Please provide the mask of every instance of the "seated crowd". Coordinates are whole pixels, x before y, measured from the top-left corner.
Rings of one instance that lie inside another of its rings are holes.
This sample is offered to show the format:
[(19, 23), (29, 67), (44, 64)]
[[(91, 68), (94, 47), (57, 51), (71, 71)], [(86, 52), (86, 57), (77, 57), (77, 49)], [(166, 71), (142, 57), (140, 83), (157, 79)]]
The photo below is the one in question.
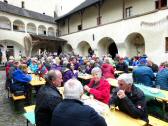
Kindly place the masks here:
[[(6, 83), (6, 88), (9, 88), (11, 92), (16, 93), (16, 95), (18, 91), (21, 91), (28, 96), (29, 87), (29, 83), (32, 79), (30, 72), (36, 74), (45, 79), (46, 84), (38, 90), (36, 98), (35, 119), (37, 126), (56, 126), (54, 125), (66, 126), (70, 124), (74, 126), (105, 126), (107, 125), (103, 117), (102, 117), (92, 108), (84, 104), (80, 101), (81, 97), (84, 92), (92, 96), (96, 99), (110, 106), (118, 106), (119, 110), (123, 111), (134, 118), (139, 118), (147, 122), (148, 122), (147, 109), (144, 93), (137, 87), (133, 84), (142, 84), (151, 87), (156, 87), (158, 84), (162, 90), (168, 90), (168, 63), (166, 62), (159, 67), (150, 60), (148, 60), (146, 55), (139, 57), (135, 57), (131, 59), (127, 57), (123, 58), (118, 55), (113, 59), (108, 55), (101, 58), (97, 57), (94, 55), (86, 57), (83, 57), (76, 55), (63, 54), (63, 53), (59, 55), (52, 55), (33, 57), (31, 58), (23, 57), (19, 60), (14, 59), (14, 57), (10, 57), (8, 62), (6, 64), (6, 74), (7, 78)], [(93, 78), (90, 81), (90, 82), (83, 87), (80, 81), (78, 81), (78, 77), (80, 73), (85, 74), (91, 74)], [(111, 87), (107, 79), (109, 78), (118, 79), (118, 86), (115, 90), (111, 91)], [(64, 98), (56, 87), (64, 86)], [(127, 72), (129, 72), (129, 66), (135, 66), (131, 74)], [(123, 71), (125, 74), (117, 75), (115, 74), (115, 71)]]

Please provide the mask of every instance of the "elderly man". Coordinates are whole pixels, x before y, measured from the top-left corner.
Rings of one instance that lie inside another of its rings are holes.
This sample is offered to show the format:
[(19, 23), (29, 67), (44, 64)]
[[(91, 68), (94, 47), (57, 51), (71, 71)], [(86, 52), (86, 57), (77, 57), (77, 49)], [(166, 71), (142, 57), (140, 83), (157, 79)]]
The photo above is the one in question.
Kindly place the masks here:
[(152, 87), (155, 85), (153, 84), (154, 78), (154, 74), (151, 68), (147, 66), (146, 65), (146, 59), (143, 59), (143, 58), (139, 60), (140, 65), (138, 67), (133, 70), (133, 78), (135, 83), (141, 83), (145, 85), (145, 86), (149, 86)]
[(110, 97), (110, 85), (106, 80), (103, 76), (102, 78), (102, 72), (100, 68), (96, 67), (94, 68), (93, 68), (91, 72), (93, 76), (93, 79), (91, 79), (90, 83), (84, 86), (84, 90), (94, 96), (95, 98), (96, 99), (107, 104), (109, 103)]
[(51, 126), (70, 126), (68, 125), (75, 126), (107, 126), (105, 120), (92, 108), (88, 106), (83, 104), (80, 100), (81, 97), (83, 93), (83, 88), (81, 82), (75, 79), (71, 79), (67, 81), (64, 86), (64, 98), (65, 98), (54, 110), (52, 118)]
[(52, 113), (54, 109), (62, 100), (62, 96), (58, 90), (57, 87), (61, 86), (62, 79), (62, 75), (60, 71), (56, 70), (57, 71), (51, 70), (47, 73), (46, 78), (46, 84), (42, 87), (40, 89), (38, 93), (36, 101), (35, 116), (36, 125), (39, 126), (50, 126), (51, 121)]
[(156, 78), (156, 85), (159, 85), (161, 89), (166, 90), (168, 91), (168, 63), (166, 63), (165, 66), (165, 68), (164, 68), (157, 73)]
[(143, 120), (148, 122), (147, 112), (146, 109), (146, 105), (144, 93), (140, 89), (133, 85), (133, 83), (132, 74), (123, 74), (118, 77), (118, 83), (119, 87), (114, 90), (116, 91), (114, 91), (110, 101), (110, 106), (118, 106), (120, 110), (135, 118), (139, 118)]

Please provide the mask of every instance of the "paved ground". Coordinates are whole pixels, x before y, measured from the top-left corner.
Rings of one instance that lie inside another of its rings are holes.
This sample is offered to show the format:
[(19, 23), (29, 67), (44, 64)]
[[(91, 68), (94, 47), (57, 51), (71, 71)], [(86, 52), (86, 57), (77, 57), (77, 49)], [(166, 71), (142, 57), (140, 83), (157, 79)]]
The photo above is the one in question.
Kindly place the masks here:
[[(4, 87), (5, 87), (5, 73), (4, 71), (0, 71), (0, 126), (26, 126), (26, 121), (23, 116), (23, 111), (19, 111), (15, 109), (13, 103), (12, 105), (11, 99), (10, 101), (7, 97), (7, 92)], [(20, 109), (23, 108), (23, 104), (25, 103), (20, 103), (19, 102), (18, 107), (20, 106), (19, 110)], [(29, 126), (31, 126), (30, 124)]]

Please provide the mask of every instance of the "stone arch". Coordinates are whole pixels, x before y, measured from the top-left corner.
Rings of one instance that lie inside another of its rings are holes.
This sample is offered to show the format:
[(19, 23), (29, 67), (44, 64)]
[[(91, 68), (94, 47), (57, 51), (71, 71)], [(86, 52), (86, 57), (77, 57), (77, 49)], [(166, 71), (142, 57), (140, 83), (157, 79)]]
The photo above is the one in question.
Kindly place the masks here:
[(141, 55), (145, 54), (145, 41), (143, 36), (142, 35), (142, 34), (135, 32), (130, 34), (129, 34), (126, 39), (125, 42), (126, 47), (125, 45), (127, 52), (127, 56), (131, 57), (139, 55)]
[(23, 46), (19, 43), (15, 41), (6, 39), (4, 40), (0, 40), (0, 44), (3, 45), (4, 49), (3, 47), (3, 52), (6, 57), (6, 52), (8, 49), (8, 54), (15, 57), (16, 58), (20, 56), (18, 55), (25, 55), (25, 51)]
[(15, 20), (13, 23), (13, 30), (16, 31), (25, 32), (25, 25), (23, 21), (19, 20)]
[(66, 54), (67, 53), (73, 52), (73, 50), (72, 46), (68, 43), (64, 45), (63, 50)]
[(39, 25), (38, 30), (38, 35), (46, 35), (46, 27), (43, 25)]
[(78, 50), (79, 55), (84, 56), (88, 56), (89, 55), (89, 51), (91, 47), (89, 43), (85, 41), (83, 41), (79, 43), (77, 47), (77, 52)]
[(0, 16), (0, 28), (4, 29), (8, 29), (11, 30), (11, 21), (9, 20), (10, 19), (4, 16)]
[(53, 27), (49, 27), (48, 30), (48, 36), (55, 36), (55, 31)]
[(37, 34), (36, 33), (36, 25), (33, 23), (28, 23), (27, 26), (27, 33)]
[(113, 58), (114, 58), (117, 53), (118, 55), (118, 49), (116, 44), (112, 38), (108, 37), (105, 37), (101, 39), (98, 43), (98, 54), (100, 57), (104, 55), (111, 54)]

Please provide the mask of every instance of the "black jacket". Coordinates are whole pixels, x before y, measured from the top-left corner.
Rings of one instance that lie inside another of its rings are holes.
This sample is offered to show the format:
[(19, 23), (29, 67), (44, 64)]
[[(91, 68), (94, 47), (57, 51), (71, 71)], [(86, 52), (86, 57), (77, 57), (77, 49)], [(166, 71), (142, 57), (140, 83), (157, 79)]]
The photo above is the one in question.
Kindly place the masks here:
[(107, 126), (106, 122), (105, 122), (104, 118), (99, 115), (98, 114), (94, 109), (86, 105), (82, 105), (84, 104), (80, 101), (78, 100), (73, 100), (65, 99), (55, 108), (53, 113), (51, 126)]
[(116, 70), (121, 71), (125, 71), (123, 72), (128, 73), (128, 66), (125, 62), (123, 63), (118, 63), (116, 66)]
[(49, 84), (44, 85), (46, 86), (41, 87), (37, 95), (36, 101), (35, 116), (36, 126), (50, 126), (51, 121), (52, 113), (54, 109), (58, 104), (59, 103), (62, 101), (62, 96), (58, 90), (57, 89), (57, 88)]
[(116, 90), (114, 91), (110, 101), (110, 105), (114, 105), (119, 107), (120, 110), (126, 113), (134, 118), (139, 118), (147, 122), (148, 122), (147, 110), (146, 105), (145, 97), (143, 91), (142, 91), (138, 88), (133, 85), (132, 86), (132, 92), (130, 93), (126, 93), (126, 97), (122, 99), (119, 99), (117, 95), (117, 93), (119, 90), (118, 88), (114, 89)]

